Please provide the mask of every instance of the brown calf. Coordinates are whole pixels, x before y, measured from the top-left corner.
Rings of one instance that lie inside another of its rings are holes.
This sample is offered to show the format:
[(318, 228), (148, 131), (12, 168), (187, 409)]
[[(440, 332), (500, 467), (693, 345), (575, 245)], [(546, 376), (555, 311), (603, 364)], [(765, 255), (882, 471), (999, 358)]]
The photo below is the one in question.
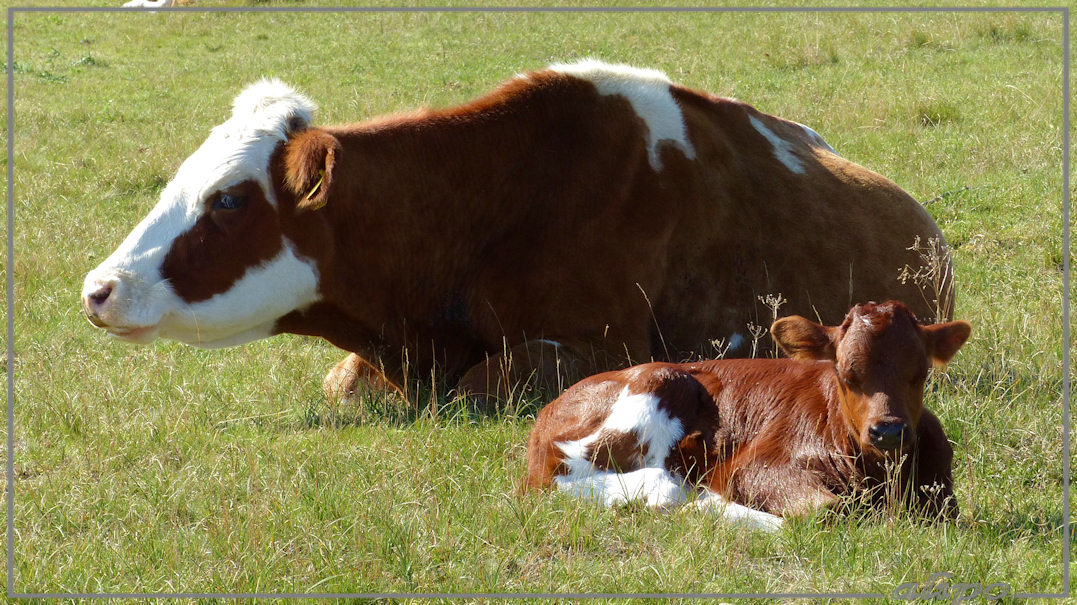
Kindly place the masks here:
[[(683, 364), (651, 363), (593, 376), (574, 385), (540, 412), (529, 439), (527, 487), (554, 485), (563, 490), (611, 504), (642, 498), (651, 506), (666, 506), (694, 498), (696, 506), (715, 506), (730, 518), (747, 520), (768, 529), (779, 526), (780, 518), (838, 504), (846, 495), (862, 495), (875, 506), (887, 502), (894, 491), (885, 489), (889, 469), (900, 465), (899, 485), (915, 509), (927, 515), (957, 516), (951, 473), (952, 451), (937, 417), (923, 407), (924, 386), (930, 366), (946, 364), (969, 337), (971, 325), (962, 321), (923, 326), (900, 301), (855, 306), (839, 326), (825, 327), (798, 316), (782, 318), (771, 327), (772, 338), (794, 359), (717, 360)], [(686, 494), (682, 480), (700, 488), (699, 496)]]

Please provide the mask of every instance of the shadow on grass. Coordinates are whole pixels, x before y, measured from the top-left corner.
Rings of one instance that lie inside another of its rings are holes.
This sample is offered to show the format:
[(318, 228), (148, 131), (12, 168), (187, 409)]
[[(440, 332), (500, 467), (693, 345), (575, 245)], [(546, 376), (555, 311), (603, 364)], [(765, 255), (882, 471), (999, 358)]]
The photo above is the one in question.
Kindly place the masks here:
[(483, 398), (457, 394), (453, 391), (440, 390), (428, 381), (411, 381), (409, 385), (407, 399), (393, 392), (371, 390), (335, 400), (321, 396), (307, 400), (307, 407), (299, 413), (298, 423), (304, 428), (341, 428), (360, 425), (383, 425), (395, 427), (406, 427), (421, 421), (433, 421), (454, 425), (533, 418), (543, 406), (555, 396), (528, 387), (521, 389), (522, 393), (492, 402)]

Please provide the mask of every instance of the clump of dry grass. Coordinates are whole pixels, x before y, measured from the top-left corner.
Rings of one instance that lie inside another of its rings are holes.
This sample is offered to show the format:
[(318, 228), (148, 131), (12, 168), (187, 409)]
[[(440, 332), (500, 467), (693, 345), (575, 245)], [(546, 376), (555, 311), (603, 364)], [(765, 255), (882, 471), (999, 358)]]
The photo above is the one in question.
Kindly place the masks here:
[(926, 243), (921, 243), (921, 238), (917, 235), (912, 246), (906, 249), (916, 253), (920, 261), (916, 268), (906, 264), (901, 270), (897, 279), (904, 285), (910, 280), (918, 286), (924, 299), (934, 310), (935, 314), (933, 318), (921, 318), (931, 322), (951, 320), (954, 307), (954, 291), (953, 252), (951, 247), (938, 237), (929, 238)]

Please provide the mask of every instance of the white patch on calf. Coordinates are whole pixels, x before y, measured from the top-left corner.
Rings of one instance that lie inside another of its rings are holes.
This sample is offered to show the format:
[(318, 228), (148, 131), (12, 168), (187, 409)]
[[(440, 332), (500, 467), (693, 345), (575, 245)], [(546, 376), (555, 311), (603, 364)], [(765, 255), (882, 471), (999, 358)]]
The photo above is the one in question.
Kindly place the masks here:
[[(631, 394), (626, 386), (611, 407), (610, 414), (595, 432), (580, 439), (554, 443), (566, 456), (562, 462), (568, 470), (568, 475), (554, 476), (554, 485), (562, 492), (609, 507), (640, 500), (652, 508), (670, 508), (689, 501), (696, 509), (721, 516), (726, 521), (746, 525), (754, 529), (771, 532), (781, 529), (783, 518), (728, 501), (717, 493), (704, 489), (701, 493), (665, 468), (665, 460), (684, 432), (682, 423), (657, 407), (661, 399), (650, 393)], [(592, 446), (605, 435), (631, 433), (639, 436), (639, 442), (648, 446), (647, 454), (641, 462), (642, 467), (621, 472), (596, 468), (591, 462)]]
[[(683, 483), (665, 469), (664, 463), (672, 448), (684, 434), (682, 422), (657, 407), (661, 399), (650, 393), (630, 394), (626, 386), (611, 407), (610, 414), (595, 432), (578, 440), (561, 442), (555, 444), (567, 457), (562, 461), (569, 470), (568, 476), (555, 477), (555, 481), (560, 489), (610, 505), (643, 498), (650, 506), (663, 506), (683, 501), (683, 494), (678, 501), (673, 495), (674, 491), (684, 494)], [(640, 462), (642, 468), (620, 473), (598, 469), (590, 462), (591, 446), (605, 434), (634, 433), (642, 444), (647, 445), (647, 452)]]
[(751, 124), (773, 147), (775, 157), (792, 172), (798, 174), (803, 174), (805, 171), (803, 163), (793, 152), (793, 145), (773, 132), (755, 116), (749, 115), (749, 120)]
[(641, 466), (661, 467), (673, 446), (685, 434), (681, 420), (672, 417), (658, 406), (660, 399), (651, 393), (630, 394), (627, 385), (611, 406), (609, 415), (600, 427), (594, 433), (579, 440), (555, 444), (567, 455), (565, 463), (571, 467), (576, 462), (585, 463), (587, 467), (593, 468), (587, 458), (589, 446), (605, 433), (625, 433), (634, 432), (638, 437), (640, 444), (647, 446), (647, 455), (643, 458)]
[(635, 432), (638, 436), (640, 443), (647, 445), (648, 451), (643, 460), (643, 466), (652, 467), (662, 466), (671, 449), (684, 435), (683, 423), (657, 407), (661, 399), (650, 393), (629, 394), (627, 386), (611, 407), (611, 411), (599, 432), (603, 430), (614, 432)]
[(669, 508), (687, 500), (689, 494), (684, 482), (663, 468), (643, 468), (625, 473), (602, 471), (581, 475), (558, 476), (554, 479), (556, 487), (562, 491), (585, 500), (589, 500), (608, 507), (625, 504), (634, 501), (641, 500), (650, 508)]
[(661, 141), (671, 141), (679, 147), (684, 155), (690, 159), (695, 157), (694, 148), (688, 139), (682, 111), (670, 92), (671, 80), (664, 74), (655, 70), (641, 69), (623, 65), (612, 65), (596, 60), (586, 59), (570, 64), (555, 64), (550, 66), (550, 70), (590, 81), (594, 84), (601, 95), (618, 95), (627, 99), (637, 114), (645, 123), (648, 129), (647, 140), (649, 164), (658, 172), (662, 167), (657, 147)]
[(753, 529), (769, 532), (778, 531), (784, 523), (783, 519), (775, 515), (747, 507), (725, 499), (720, 495), (709, 490), (704, 490), (700, 496), (692, 502), (691, 506), (699, 510), (720, 515), (723, 520), (733, 523), (745, 525)]

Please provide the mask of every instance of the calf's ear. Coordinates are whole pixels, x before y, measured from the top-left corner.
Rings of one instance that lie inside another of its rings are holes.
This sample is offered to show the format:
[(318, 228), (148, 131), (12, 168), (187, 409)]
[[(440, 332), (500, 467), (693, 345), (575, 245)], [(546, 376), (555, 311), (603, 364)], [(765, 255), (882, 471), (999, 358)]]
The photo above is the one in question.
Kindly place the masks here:
[(945, 323), (923, 326), (928, 352), (935, 366), (942, 366), (948, 363), (968, 339), (971, 332), (971, 325), (964, 321), (955, 321)]
[(795, 315), (779, 319), (773, 323), (770, 330), (773, 339), (786, 354), (795, 359), (816, 360), (836, 360), (836, 351), (832, 336), (833, 329), (811, 321), (803, 317)]
[(296, 210), (300, 212), (318, 210), (327, 204), (333, 182), (333, 170), (341, 150), (341, 145), (335, 137), (321, 130), (311, 129), (300, 132), (286, 143), (284, 153), (284, 183), (287, 189), (297, 197)]

